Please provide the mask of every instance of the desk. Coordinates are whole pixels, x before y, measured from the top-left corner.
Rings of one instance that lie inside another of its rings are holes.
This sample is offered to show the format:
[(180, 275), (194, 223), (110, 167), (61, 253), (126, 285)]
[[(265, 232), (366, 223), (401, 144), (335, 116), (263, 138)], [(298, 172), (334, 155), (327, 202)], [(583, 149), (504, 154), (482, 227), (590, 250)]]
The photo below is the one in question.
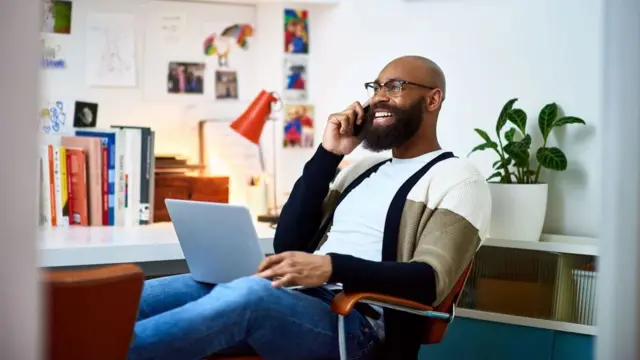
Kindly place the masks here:
[[(143, 269), (146, 275), (150, 277), (184, 273), (188, 271), (172, 223), (166, 222), (144, 226), (130, 227), (87, 227), (73, 226), (66, 228), (41, 229), (39, 233), (40, 266), (44, 268), (61, 268), (88, 267), (119, 263), (136, 263)], [(581, 238), (544, 234), (540, 242), (528, 242), (492, 239), (487, 239), (483, 246), (489, 246), (562, 253), (567, 254), (598, 255), (597, 239)], [(501, 314), (460, 308), (457, 313), (462, 317), (480, 320), (583, 334), (595, 335), (595, 326)], [(273, 238), (275, 231), (267, 224), (257, 222), (255, 226), (258, 234), (260, 245), (265, 254), (273, 254)]]
[[(178, 242), (172, 223), (167, 222), (141, 226), (130, 227), (96, 226), (89, 227), (73, 226), (66, 228), (42, 228), (39, 232), (38, 236), (40, 252), (40, 266), (45, 268), (62, 267), (82, 267), (108, 264), (125, 263), (133, 263), (140, 264), (144, 270), (145, 265), (154, 264), (155, 271), (158, 275), (176, 273), (167, 268), (165, 272), (161, 268), (171, 264), (184, 264), (184, 256)], [(265, 254), (273, 254), (273, 238), (275, 231), (267, 224), (257, 222), (256, 227), (261, 248)]]

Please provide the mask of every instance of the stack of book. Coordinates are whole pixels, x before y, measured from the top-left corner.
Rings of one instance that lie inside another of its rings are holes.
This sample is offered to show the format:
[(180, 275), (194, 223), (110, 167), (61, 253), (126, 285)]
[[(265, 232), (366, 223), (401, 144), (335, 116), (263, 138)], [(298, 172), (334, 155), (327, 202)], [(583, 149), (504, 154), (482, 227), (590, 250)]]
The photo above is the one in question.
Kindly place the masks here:
[(154, 152), (154, 132), (148, 127), (139, 127), (113, 126), (107, 129), (76, 129), (74, 135), (47, 135), (40, 151), (40, 177), (41, 181), (40, 202), (40, 224), (45, 226), (62, 227), (78, 225), (85, 226), (124, 226), (147, 225), (153, 222), (154, 174), (155, 163)]

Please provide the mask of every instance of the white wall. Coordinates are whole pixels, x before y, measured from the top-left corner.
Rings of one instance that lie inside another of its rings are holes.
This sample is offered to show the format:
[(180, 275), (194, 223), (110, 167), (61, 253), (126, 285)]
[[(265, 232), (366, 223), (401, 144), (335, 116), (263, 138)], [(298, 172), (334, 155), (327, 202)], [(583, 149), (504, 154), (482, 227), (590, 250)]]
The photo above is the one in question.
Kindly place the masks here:
[[(72, 99), (99, 103), (98, 127), (106, 127), (115, 124), (150, 126), (156, 130), (156, 154), (180, 154), (197, 162), (197, 122), (203, 118), (235, 118), (247, 105), (256, 93), (254, 60), (255, 54), (251, 40), (248, 50), (234, 49), (230, 56), (230, 67), (238, 71), (239, 100), (214, 100), (214, 75), (217, 62), (214, 57), (205, 57), (202, 51), (202, 43), (205, 37), (203, 24), (209, 22), (219, 23), (224, 26), (244, 22), (253, 24), (255, 20), (255, 6), (139, 0), (73, 0), (72, 30), (70, 35), (51, 35), (61, 44), (68, 68), (64, 70), (47, 70), (43, 72), (41, 92), (44, 99)], [(87, 86), (85, 82), (85, 39), (86, 15), (91, 12), (136, 14), (136, 53), (138, 86), (134, 88), (100, 88)], [(170, 60), (181, 61), (207, 62), (205, 95), (166, 95), (166, 69)], [(183, 45), (173, 49), (161, 46), (148, 32), (155, 14), (186, 14), (186, 24)]]
[[(286, 4), (274, 2), (257, 5), (256, 53), (261, 54), (256, 59), (256, 83), (267, 90), (282, 94), (284, 87), (284, 63), (285, 62), (283, 24), (285, 8), (297, 8), (296, 4)], [(265, 153), (265, 162), (269, 172), (272, 173), (273, 165), (273, 140), (272, 133), (275, 126), (277, 172), (276, 176), (278, 204), (280, 207), (286, 200), (287, 196), (296, 180), (300, 175), (304, 164), (313, 154), (316, 148), (306, 149), (286, 149), (282, 147), (283, 129), (283, 113), (282, 109), (273, 108), (272, 119), (265, 128), (262, 143)], [(317, 64), (315, 54), (327, 50), (314, 44), (314, 32), (324, 31), (324, 28), (316, 27), (315, 16), (323, 12), (311, 11), (309, 15), (310, 37), (310, 53), (308, 60), (307, 84), (312, 84), (322, 75), (323, 64)], [(322, 133), (327, 113), (320, 112), (315, 108), (316, 134)], [(310, 85), (307, 95), (307, 104), (317, 105), (315, 87)], [(329, 9), (333, 6), (321, 5), (314, 5), (311, 9)], [(311, 8), (302, 4), (298, 8)]]
[(37, 105), (38, 79), (37, 73), (39, 44), (37, 38), (38, 6), (36, 1), (19, 1), (8, 3), (3, 1), (0, 16), (0, 46), (11, 51), (3, 51), (0, 61), (0, 90), (2, 94), (0, 105), (3, 110), (2, 129), (0, 133), (0, 152), (4, 155), (0, 159), (0, 210), (3, 215), (0, 219), (0, 290), (0, 359), (36, 360), (40, 358), (40, 303), (38, 279), (36, 243), (37, 205), (37, 124), (32, 118)]
[[(374, 79), (385, 64), (395, 57), (410, 54), (427, 56), (439, 63), (447, 75), (448, 95), (440, 120), (438, 132), (442, 146), (453, 150), (458, 156), (464, 156), (480, 141), (472, 128), (495, 129), (495, 120), (504, 102), (513, 97), (521, 98), (519, 104), (529, 113), (529, 129), (537, 136), (537, 115), (541, 107), (548, 102), (558, 102), (568, 114), (583, 117), (590, 125), (582, 128), (574, 127), (558, 132), (554, 139), (569, 157), (569, 168), (566, 172), (545, 177), (550, 183), (549, 204), (545, 232), (576, 235), (596, 236), (598, 223), (596, 216), (601, 177), (599, 155), (602, 102), (602, 0), (466, 0), (446, 1), (348, 0), (335, 7), (310, 7), (311, 91), (314, 95), (318, 122), (334, 111), (341, 110), (353, 101), (366, 99), (363, 83)], [(482, 172), (489, 174), (494, 157), (487, 153), (471, 156)], [(317, 129), (316, 137), (321, 140), (322, 129)]]
[[(438, 130), (442, 145), (464, 157), (480, 140), (471, 129), (478, 127), (488, 130), (494, 128), (497, 115), (505, 100), (516, 96), (530, 117), (530, 130), (537, 136), (536, 120), (539, 109), (546, 103), (556, 101), (569, 114), (583, 117), (590, 124), (585, 127), (572, 127), (558, 132), (553, 140), (568, 154), (570, 163), (568, 171), (558, 174), (546, 173), (544, 180), (550, 181), (550, 200), (545, 232), (596, 236), (596, 199), (601, 179), (598, 148), (600, 144), (599, 126), (603, 107), (601, 69), (602, 38), (601, 0), (462, 0), (450, 1), (344, 0), (338, 5), (302, 5), (310, 10), (309, 99), (315, 107), (317, 144), (321, 141), (322, 125), (329, 113), (341, 110), (353, 101), (365, 99), (364, 82), (375, 78), (382, 66), (395, 57), (408, 54), (418, 54), (432, 58), (441, 65), (447, 75), (448, 94)], [(62, 95), (84, 94), (83, 99), (100, 101), (99, 122), (107, 126), (113, 123), (151, 125), (157, 130), (157, 152), (182, 154), (196, 159), (196, 124), (198, 119), (207, 117), (231, 119), (240, 114), (260, 89), (281, 92), (283, 87), (282, 3), (267, 3), (256, 6), (162, 2), (165, 10), (184, 9), (198, 20), (242, 20), (256, 24), (256, 32), (249, 49), (239, 62), (252, 65), (239, 71), (240, 101), (226, 102), (212, 100), (170, 101), (144, 89), (92, 89), (85, 86), (81, 74), (70, 77), (49, 70), (44, 88)], [(268, 168), (272, 168), (271, 125), (276, 126), (278, 161), (278, 196), (282, 201), (300, 173), (304, 162), (312, 155), (312, 150), (284, 150), (281, 146), (282, 113), (275, 113), (276, 121), (266, 127), (263, 142)], [(143, 18), (157, 3), (144, 0), (107, 2), (95, 0), (75, 0), (72, 36), (79, 36), (67, 50), (69, 64), (83, 67), (82, 30), (84, 26), (82, 15), (91, 10), (133, 11)], [(472, 155), (473, 161), (487, 174), (494, 159), (490, 153)], [(142, 66), (148, 60), (144, 47), (140, 45), (138, 56), (140, 84), (150, 84)], [(144, 21), (138, 23), (139, 44), (144, 44)]]

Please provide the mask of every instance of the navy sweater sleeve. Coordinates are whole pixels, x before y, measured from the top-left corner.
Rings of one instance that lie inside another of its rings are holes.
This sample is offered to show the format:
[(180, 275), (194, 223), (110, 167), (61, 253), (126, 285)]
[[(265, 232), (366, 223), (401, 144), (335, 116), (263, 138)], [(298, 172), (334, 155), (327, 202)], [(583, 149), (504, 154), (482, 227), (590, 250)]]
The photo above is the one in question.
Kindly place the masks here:
[(332, 264), (332, 274), (330, 282), (343, 284), (344, 290), (348, 292), (373, 292), (407, 299), (428, 305), (432, 304), (436, 298), (435, 273), (432, 267), (426, 263), (416, 262), (405, 263), (390, 261), (377, 262), (366, 260), (348, 255), (330, 253)]
[(296, 182), (288, 199), (281, 212), (274, 238), (274, 249), (276, 253), (287, 251), (303, 251), (313, 238), (320, 226), (322, 219), (322, 206), (329, 189), (329, 185), (335, 176), (337, 168), (343, 157), (329, 152), (320, 145), (310, 160), (305, 164), (302, 175)]

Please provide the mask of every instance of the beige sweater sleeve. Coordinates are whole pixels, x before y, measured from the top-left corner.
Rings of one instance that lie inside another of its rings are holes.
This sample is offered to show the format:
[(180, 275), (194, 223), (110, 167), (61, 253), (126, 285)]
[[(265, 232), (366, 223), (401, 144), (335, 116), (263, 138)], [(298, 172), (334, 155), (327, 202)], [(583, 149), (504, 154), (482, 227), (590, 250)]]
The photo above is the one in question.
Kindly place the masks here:
[(436, 300), (434, 304), (438, 304), (448, 295), (458, 278), (474, 256), (482, 241), (488, 225), (491, 209), (491, 202), (488, 187), (483, 178), (466, 180), (447, 191), (434, 209), (427, 208), (423, 217), (428, 219), (419, 236), (412, 261), (419, 261), (427, 263), (432, 266), (436, 274)]

